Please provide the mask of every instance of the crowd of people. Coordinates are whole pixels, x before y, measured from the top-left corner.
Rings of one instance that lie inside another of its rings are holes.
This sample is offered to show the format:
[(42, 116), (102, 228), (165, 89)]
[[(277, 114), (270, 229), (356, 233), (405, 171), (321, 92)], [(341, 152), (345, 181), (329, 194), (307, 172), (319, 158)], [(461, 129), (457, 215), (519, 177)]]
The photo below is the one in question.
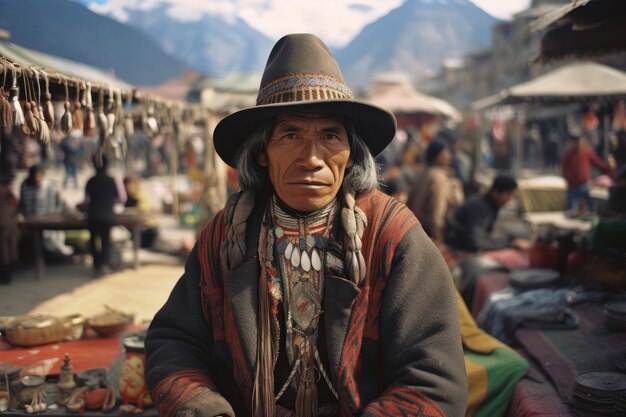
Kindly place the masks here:
[[(390, 158), (384, 154), (379, 160), (383, 167), (383, 179), (382, 190), (407, 205), (419, 220), (427, 234), (443, 252), (475, 252), (506, 248), (528, 250), (532, 242), (513, 234), (507, 234), (503, 228), (495, 227), (500, 209), (514, 199), (518, 186), (518, 178), (512, 175), (510, 169), (497, 170), (491, 184), (477, 184), (472, 177), (472, 159), (459, 143), (458, 133), (444, 127), (430, 141), (421, 140), (419, 145), (412, 148), (422, 149), (414, 158), (417, 162), (408, 164), (400, 158)], [(604, 174), (605, 181), (617, 180), (626, 174), (626, 165), (616, 159), (605, 160), (599, 157), (589, 144), (588, 134), (582, 129), (571, 129), (568, 133), (568, 143), (559, 162), (559, 173), (565, 181), (565, 204), (562, 208), (568, 216), (579, 216), (593, 214), (596, 210), (590, 192), (593, 178)], [(618, 155), (621, 150), (617, 145), (614, 154)], [(620, 140), (624, 135), (619, 131), (616, 136)]]

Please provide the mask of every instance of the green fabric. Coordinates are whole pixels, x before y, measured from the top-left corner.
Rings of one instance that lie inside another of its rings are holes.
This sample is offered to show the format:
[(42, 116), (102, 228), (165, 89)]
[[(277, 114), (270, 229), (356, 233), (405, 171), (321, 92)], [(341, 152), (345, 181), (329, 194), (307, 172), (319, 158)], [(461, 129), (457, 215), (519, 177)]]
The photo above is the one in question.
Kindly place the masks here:
[(621, 253), (626, 250), (626, 239), (623, 238), (626, 236), (626, 218), (606, 218), (600, 220), (592, 229), (589, 235), (587, 249), (594, 252), (611, 253)]
[(522, 357), (512, 350), (504, 348), (496, 348), (491, 354), (481, 354), (472, 352), (468, 350), (464, 351), (465, 357), (472, 362), (485, 368), (487, 372), (487, 396), (477, 408), (473, 415), (475, 417), (496, 417), (505, 415), (508, 406), (518, 381), (525, 374), (528, 369), (528, 363)]

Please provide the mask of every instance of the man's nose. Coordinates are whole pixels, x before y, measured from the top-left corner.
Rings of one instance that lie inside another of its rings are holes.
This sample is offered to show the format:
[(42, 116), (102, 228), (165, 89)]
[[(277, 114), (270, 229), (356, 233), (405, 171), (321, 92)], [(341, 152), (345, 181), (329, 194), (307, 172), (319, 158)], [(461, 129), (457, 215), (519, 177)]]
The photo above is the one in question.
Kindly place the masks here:
[(323, 159), (320, 153), (321, 149), (317, 139), (308, 138), (303, 140), (300, 144), (298, 148), (298, 162), (300, 167), (307, 169), (315, 169), (321, 167), (323, 163)]

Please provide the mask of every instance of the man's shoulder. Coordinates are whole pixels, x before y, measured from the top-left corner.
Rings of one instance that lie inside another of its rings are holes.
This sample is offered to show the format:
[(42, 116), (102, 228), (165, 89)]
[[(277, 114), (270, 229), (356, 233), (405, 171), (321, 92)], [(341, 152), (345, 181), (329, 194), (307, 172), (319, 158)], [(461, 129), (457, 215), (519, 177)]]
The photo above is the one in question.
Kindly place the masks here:
[(357, 195), (357, 204), (364, 212), (368, 220), (368, 227), (390, 227), (411, 226), (419, 223), (412, 211), (404, 204), (377, 189), (364, 193)]
[(471, 210), (488, 206), (485, 196), (485, 194), (474, 194), (467, 198), (465, 202), (460, 209), (465, 210)]
[(360, 208), (364, 210), (366, 214), (380, 210), (382, 210), (386, 207), (393, 205), (394, 202), (398, 202), (394, 198), (384, 193), (378, 189), (374, 189), (367, 192), (359, 193), (356, 198), (357, 204)]

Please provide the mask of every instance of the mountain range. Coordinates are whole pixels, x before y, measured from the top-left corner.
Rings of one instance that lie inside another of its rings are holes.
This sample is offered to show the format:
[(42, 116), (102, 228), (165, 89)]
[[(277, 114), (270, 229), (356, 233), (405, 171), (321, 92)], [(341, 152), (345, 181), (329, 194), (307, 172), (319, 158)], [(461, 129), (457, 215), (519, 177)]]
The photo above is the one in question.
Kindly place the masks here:
[(407, 0), (404, 4), (367, 26), (344, 48), (337, 52), (336, 56), (345, 78), (351, 85), (362, 86), (366, 84), (373, 74), (384, 72), (405, 73), (414, 81), (430, 72), (439, 69), (446, 58), (460, 58), (471, 50), (490, 47), (491, 41), (491, 29), (498, 21), (468, 0), (440, 1), (424, 0)]
[[(244, 20), (236, 15), (205, 11), (184, 19), (172, 12), (175, 0), (142, 1), (136, 0), (118, 1), (116, 10), (91, 5), (91, 10), (82, 4), (67, 0), (0, 0), (0, 28), (9, 30), (13, 41), (30, 48), (72, 59), (105, 69), (113, 69), (118, 77), (139, 85), (159, 84), (192, 68), (212, 77), (222, 77), (230, 73), (261, 72), (274, 41), (250, 25), (250, 17)], [(381, 72), (405, 72), (415, 79), (427, 72), (437, 70), (445, 58), (460, 57), (471, 50), (490, 46), (491, 26), (499, 22), (468, 0), (406, 0), (401, 5), (362, 27), (346, 46), (331, 48), (340, 64), (346, 80), (353, 88), (363, 88), (374, 74)], [(352, 12), (364, 19), (364, 13), (374, 13), (364, 4), (370, 2), (380, 8), (379, 0), (355, 1), (349, 5)], [(246, 10), (247, 15), (275, 12), (261, 9), (269, 7), (273, 0), (257, 1), (261, 8), (256, 11)], [(208, 1), (195, 4), (207, 5)]]
[(11, 41), (25, 47), (80, 62), (112, 72), (119, 78), (137, 85), (148, 85), (157, 84), (174, 77), (188, 70), (190, 66), (164, 52), (161, 46), (137, 28), (120, 23), (106, 16), (102, 16), (93, 12), (83, 5), (69, 0), (0, 0), (0, 28), (10, 31)]

